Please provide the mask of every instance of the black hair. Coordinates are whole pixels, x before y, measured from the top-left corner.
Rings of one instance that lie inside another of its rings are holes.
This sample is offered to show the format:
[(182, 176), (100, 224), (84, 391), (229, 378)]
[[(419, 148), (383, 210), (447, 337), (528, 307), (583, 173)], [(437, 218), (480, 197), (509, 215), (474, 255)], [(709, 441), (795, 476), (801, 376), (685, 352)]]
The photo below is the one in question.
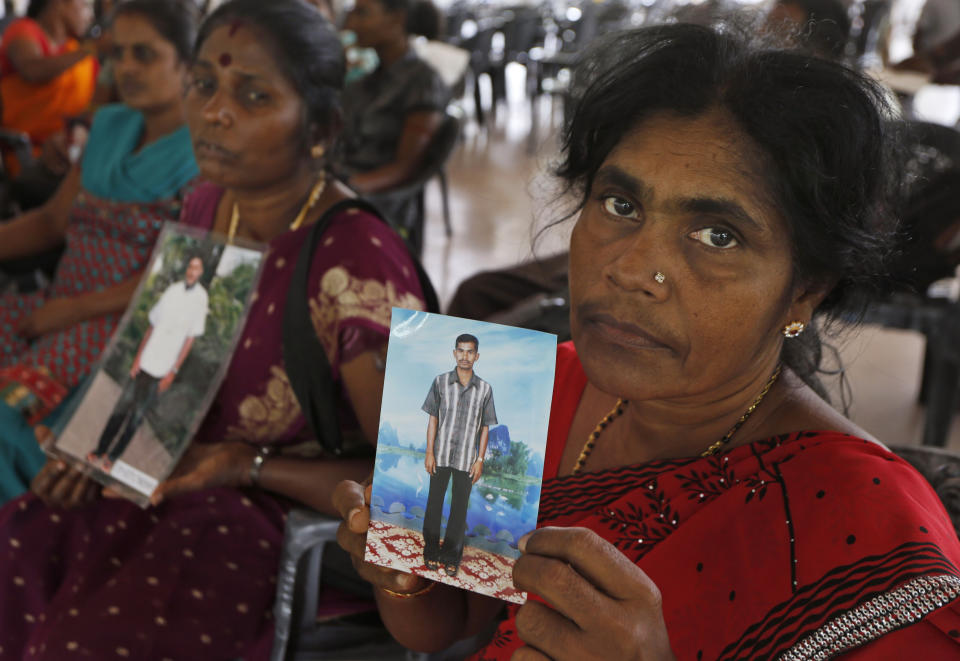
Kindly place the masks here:
[(183, 278), (192, 261), (200, 260), (202, 267), (202, 272), (197, 281), (207, 289), (217, 275), (217, 269), (223, 253), (224, 245), (216, 243), (213, 239), (206, 238), (189, 248), (183, 253), (180, 271), (174, 275), (174, 279)]
[(846, 9), (840, 0), (778, 0), (778, 4), (800, 7), (805, 13), (808, 21), (801, 27), (797, 38), (800, 46), (809, 49), (812, 53), (826, 57), (838, 58), (842, 56), (850, 34), (851, 22)]
[[(562, 158), (555, 172), (583, 208), (598, 169), (625, 134), (653, 115), (666, 112), (690, 119), (716, 107), (729, 113), (762, 154), (760, 187), (786, 222), (791, 240), (795, 283), (834, 286), (817, 310), (820, 322), (857, 318), (882, 281), (894, 234), (892, 152), (884, 123), (885, 96), (875, 83), (844, 65), (800, 53), (755, 47), (730, 28), (721, 31), (688, 24), (672, 24), (614, 33), (597, 40), (585, 55), (575, 73), (571, 116), (564, 128)], [(816, 374), (820, 367), (821, 345), (815, 327), (784, 345), (783, 361), (822, 394)]]
[(110, 20), (115, 21), (118, 16), (136, 16), (144, 18), (164, 39), (173, 45), (181, 61), (188, 62), (192, 60), (194, 42), (196, 37), (199, 20), (199, 11), (194, 0), (126, 0), (117, 4), (111, 13)]
[(107, 15), (112, 13), (112, 9), (109, 11), (105, 9), (105, 4), (104, 0), (94, 0), (93, 4), (94, 20), (98, 22), (103, 22), (108, 18)]
[(50, 3), (50, 0), (30, 0), (26, 14), (30, 19), (37, 19), (45, 10)]
[(475, 352), (479, 350), (479, 341), (474, 335), (465, 333), (458, 336), (455, 342), (455, 347), (462, 343), (474, 343)]
[(409, 13), (412, 5), (416, 0), (377, 0), (387, 11), (392, 12), (402, 11)]
[(300, 0), (230, 0), (216, 9), (200, 27), (195, 53), (215, 29), (235, 21), (244, 21), (266, 38), (267, 46), (275, 56), (280, 69), (299, 94), (305, 106), (304, 145), (307, 150), (317, 136), (309, 135), (310, 125), (314, 125), (323, 133), (323, 137), (330, 137), (339, 130), (341, 114), (339, 92), (344, 84), (345, 66), (342, 45), (334, 29), (316, 8)]
[(411, 4), (407, 11), (406, 30), (409, 34), (422, 36), (429, 40), (437, 40), (444, 34), (444, 17), (431, 0), (412, 0)]

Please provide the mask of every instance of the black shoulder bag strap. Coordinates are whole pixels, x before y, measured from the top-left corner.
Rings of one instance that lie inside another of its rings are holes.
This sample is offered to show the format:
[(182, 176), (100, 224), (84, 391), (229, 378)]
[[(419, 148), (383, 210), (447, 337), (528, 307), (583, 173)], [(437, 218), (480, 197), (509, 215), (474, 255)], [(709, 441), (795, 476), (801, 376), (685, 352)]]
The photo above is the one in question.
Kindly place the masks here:
[[(304, 414), (308, 427), (325, 449), (335, 455), (342, 454), (342, 441), (335, 404), (335, 391), (331, 368), (323, 346), (317, 336), (310, 317), (309, 300), (309, 275), (314, 252), (332, 219), (347, 209), (356, 209), (372, 214), (387, 224), (380, 212), (370, 203), (359, 199), (348, 199), (335, 204), (314, 224), (300, 252), (287, 295), (282, 328), (282, 351), (284, 366), (293, 390)], [(430, 280), (418, 259), (411, 254), (427, 309), (431, 312), (439, 312), (438, 298)]]

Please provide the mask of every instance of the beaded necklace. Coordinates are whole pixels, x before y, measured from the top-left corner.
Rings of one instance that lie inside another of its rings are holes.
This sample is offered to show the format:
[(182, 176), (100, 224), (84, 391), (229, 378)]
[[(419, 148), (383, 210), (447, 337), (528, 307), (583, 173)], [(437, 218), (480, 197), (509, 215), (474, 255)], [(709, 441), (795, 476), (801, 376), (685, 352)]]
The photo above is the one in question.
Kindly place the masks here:
[[(730, 441), (733, 436), (753, 413), (770, 390), (782, 371), (782, 364), (778, 364), (775, 370), (753, 402), (750, 406), (727, 433), (719, 440), (707, 448), (700, 456), (704, 457), (714, 455)], [(620, 416), (628, 403), (628, 400), (620, 398), (613, 409), (600, 421), (588, 438), (581, 452), (571, 474), (578, 474), (584, 466), (602, 432), (613, 420)]]

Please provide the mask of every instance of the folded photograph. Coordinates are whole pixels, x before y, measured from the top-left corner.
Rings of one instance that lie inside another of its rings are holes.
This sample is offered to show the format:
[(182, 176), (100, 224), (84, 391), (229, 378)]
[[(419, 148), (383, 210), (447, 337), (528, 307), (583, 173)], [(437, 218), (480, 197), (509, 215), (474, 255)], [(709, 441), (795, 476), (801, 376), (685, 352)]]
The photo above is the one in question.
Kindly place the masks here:
[(253, 245), (228, 245), (224, 238), (175, 223), (166, 224), (137, 291), (60, 434), (47, 451), (74, 464), (94, 478), (144, 507), (155, 488), (170, 474), (198, 428), (217, 391), (244, 324), (261, 269), (263, 248)]
[(394, 307), (392, 315), (365, 556), (367, 561), (517, 603), (526, 601), (526, 594), (513, 587), (512, 566), (519, 556), (518, 539), (536, 527), (555, 368), (557, 339), (552, 334)]

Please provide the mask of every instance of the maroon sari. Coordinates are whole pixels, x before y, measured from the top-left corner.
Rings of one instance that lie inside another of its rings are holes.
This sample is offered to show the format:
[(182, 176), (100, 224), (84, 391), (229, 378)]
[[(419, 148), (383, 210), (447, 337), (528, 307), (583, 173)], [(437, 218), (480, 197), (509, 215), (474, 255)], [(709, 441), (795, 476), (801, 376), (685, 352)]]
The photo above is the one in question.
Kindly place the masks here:
[[(571, 343), (560, 346), (538, 526), (587, 526), (616, 546), (648, 574), (661, 590), (666, 624), (674, 652), (679, 660), (806, 659), (905, 659), (920, 654), (926, 660), (960, 657), (960, 544), (949, 518), (927, 482), (910, 465), (875, 443), (830, 431), (799, 432), (750, 443), (717, 456), (659, 461), (569, 476), (557, 476), (561, 456), (586, 379)], [(515, 605), (493, 640), (476, 659), (507, 659), (521, 643), (514, 627)]]
[[(0, 659), (191, 659), (266, 659), (272, 640), (271, 612), (286, 506), (263, 491), (219, 488), (179, 496), (144, 511), (127, 501), (102, 499), (77, 510), (57, 512), (28, 493), (0, 510)], [(363, 212), (344, 212), (333, 219), (312, 261), (310, 300), (314, 324), (339, 384), (339, 366), (361, 352), (386, 343), (392, 306), (422, 308), (421, 292), (414, 267), (401, 240), (379, 220)], [(258, 444), (287, 445), (306, 440), (304, 420), (283, 368), (280, 337), (283, 308), (294, 265), (309, 227), (278, 236), (270, 245), (269, 262), (228, 374), (195, 442), (215, 442), (229, 437)], [(222, 191), (206, 184), (186, 202), (183, 219), (191, 224), (209, 228)], [(343, 422), (352, 420), (347, 397), (342, 395)]]

